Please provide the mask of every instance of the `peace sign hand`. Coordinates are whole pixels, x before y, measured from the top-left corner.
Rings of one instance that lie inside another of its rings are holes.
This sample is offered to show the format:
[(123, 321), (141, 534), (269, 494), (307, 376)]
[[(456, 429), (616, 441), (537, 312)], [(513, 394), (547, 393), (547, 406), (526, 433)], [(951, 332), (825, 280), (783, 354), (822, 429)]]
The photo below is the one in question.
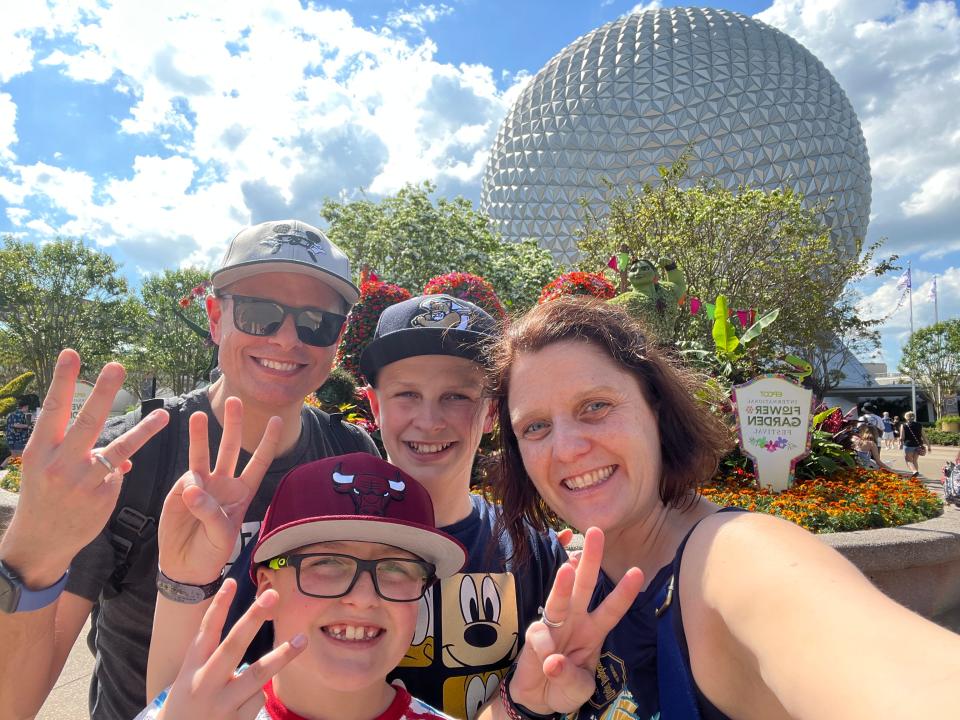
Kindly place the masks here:
[(158, 528), (160, 569), (169, 577), (184, 584), (201, 585), (214, 581), (229, 560), (241, 528), (246, 511), (272, 461), (277, 448), (282, 422), (278, 417), (271, 418), (257, 447), (240, 476), (234, 475), (241, 447), (243, 414), (241, 400), (231, 397), (225, 403), (223, 432), (214, 469), (210, 469), (206, 414), (199, 412), (192, 414), (189, 423), (189, 469), (175, 484), (165, 500)]
[(205, 720), (244, 720), (256, 718), (264, 703), (262, 688), (266, 682), (303, 651), (308, 640), (301, 634), (280, 645), (256, 662), (238, 673), (236, 669), (246, 649), (264, 621), (272, 619), (278, 596), (275, 590), (269, 589), (262, 593), (234, 626), (221, 644), (220, 639), (229, 608), (236, 589), (236, 583), (232, 578), (225, 581), (204, 616), (199, 633), (188, 652), (156, 720), (199, 717)]
[(571, 713), (580, 708), (595, 693), (595, 673), (604, 640), (631, 606), (643, 584), (643, 574), (638, 568), (631, 568), (599, 606), (592, 611), (587, 611), (596, 585), (603, 553), (604, 536), (601, 530), (591, 527), (585, 534), (583, 550), (579, 558), (572, 558), (559, 569), (543, 612), (543, 619), (531, 624), (526, 633), (526, 640), (517, 662), (517, 668), (509, 683), (509, 693), (512, 700), (536, 713)]
[(76, 351), (66, 349), (60, 353), (43, 407), (30, 440), (23, 453), (22, 483), (18, 507), (3, 542), (4, 560), (16, 568), (28, 586), (44, 587), (53, 583), (67, 568), (75, 555), (102, 531), (115, 507), (124, 475), (133, 466), (129, 458), (167, 423), (167, 413), (161, 410), (154, 411), (132, 428), (95, 452), (93, 448), (103, 429), (115, 396), (122, 386), (125, 374), (122, 365), (110, 363), (103, 368), (90, 395), (71, 425), (72, 402), (81, 363)]

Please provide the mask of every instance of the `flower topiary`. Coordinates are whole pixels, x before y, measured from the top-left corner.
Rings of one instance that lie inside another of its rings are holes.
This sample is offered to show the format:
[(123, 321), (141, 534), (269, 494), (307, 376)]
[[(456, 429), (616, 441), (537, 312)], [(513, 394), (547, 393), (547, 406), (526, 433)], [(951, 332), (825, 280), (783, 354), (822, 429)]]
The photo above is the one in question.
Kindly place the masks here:
[(538, 305), (558, 298), (565, 295), (586, 295), (605, 300), (613, 298), (616, 294), (616, 287), (601, 274), (578, 271), (573, 271), (562, 274), (544, 287), (538, 300)]
[(506, 313), (491, 283), (482, 277), (470, 273), (460, 272), (454, 272), (437, 276), (428, 281), (424, 288), (423, 294), (445, 294), (453, 297), (471, 302), (485, 310), (494, 318), (503, 321), (506, 317)]
[(378, 280), (362, 282), (360, 298), (348, 317), (346, 330), (337, 353), (336, 364), (342, 367), (355, 377), (360, 378), (359, 360), (362, 351), (372, 339), (381, 313), (387, 307), (410, 298), (412, 293), (400, 286)]

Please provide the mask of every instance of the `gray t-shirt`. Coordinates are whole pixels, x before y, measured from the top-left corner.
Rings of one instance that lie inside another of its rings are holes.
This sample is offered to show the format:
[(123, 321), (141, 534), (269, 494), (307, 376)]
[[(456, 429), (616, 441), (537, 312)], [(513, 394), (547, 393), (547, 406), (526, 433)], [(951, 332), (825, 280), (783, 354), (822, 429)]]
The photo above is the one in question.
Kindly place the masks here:
[[(107, 529), (77, 555), (72, 563), (66, 590), (94, 602), (88, 644), (96, 659), (89, 700), (91, 718), (95, 720), (118, 720), (135, 717), (146, 704), (146, 670), (156, 596), (155, 582), (157, 563), (156, 527), (150, 526), (146, 531), (136, 560), (118, 589), (109, 582), (115, 567), (115, 557)], [(274, 460), (247, 512), (231, 561), (236, 558), (244, 544), (255, 535), (280, 479), (293, 467), (334, 454), (328, 433), (311, 415), (311, 410), (304, 407), (301, 417), (302, 432), (294, 448), (284, 456)], [(178, 442), (168, 445), (177, 449), (172, 472), (162, 480), (163, 486), (156, 512), (158, 517), (166, 493), (187, 469), (189, 444), (188, 419), (193, 412), (202, 411), (209, 417), (208, 428), (211, 461), (215, 460), (223, 429), (212, 411), (205, 388), (181, 397), (175, 410), (179, 413)], [(139, 418), (139, 410), (109, 422), (98, 442), (102, 447), (133, 426)], [(139, 472), (134, 468), (124, 481), (155, 482), (157, 469), (144, 468)], [(361, 433), (367, 452), (378, 454), (371, 440)], [(250, 459), (249, 453), (241, 450), (238, 473)]]

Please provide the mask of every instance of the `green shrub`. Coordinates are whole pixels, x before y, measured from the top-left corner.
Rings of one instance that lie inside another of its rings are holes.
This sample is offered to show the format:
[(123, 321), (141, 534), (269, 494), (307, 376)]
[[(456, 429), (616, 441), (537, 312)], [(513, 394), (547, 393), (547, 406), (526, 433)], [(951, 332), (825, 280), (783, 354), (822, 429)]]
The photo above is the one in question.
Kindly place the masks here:
[(947, 432), (934, 428), (924, 428), (923, 432), (926, 439), (931, 445), (939, 445), (956, 446), (960, 445), (960, 433), (956, 432)]

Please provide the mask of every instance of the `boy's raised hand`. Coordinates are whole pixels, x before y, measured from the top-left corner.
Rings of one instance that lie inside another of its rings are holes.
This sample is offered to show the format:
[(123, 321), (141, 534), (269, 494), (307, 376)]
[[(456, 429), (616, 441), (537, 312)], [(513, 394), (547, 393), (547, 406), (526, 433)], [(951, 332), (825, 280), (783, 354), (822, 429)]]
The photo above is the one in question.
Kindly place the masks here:
[(517, 660), (517, 668), (507, 687), (513, 701), (537, 713), (571, 713), (580, 708), (595, 692), (595, 673), (604, 640), (628, 610), (642, 587), (644, 574), (637, 568), (631, 568), (599, 606), (590, 612), (589, 605), (596, 585), (603, 553), (604, 536), (598, 528), (590, 528), (584, 535), (583, 552), (559, 568), (543, 612), (544, 620), (532, 623), (526, 633), (526, 641)]
[(194, 413), (189, 420), (189, 469), (176, 483), (165, 500), (158, 528), (160, 567), (167, 576), (178, 582), (193, 585), (203, 585), (216, 580), (229, 560), (240, 532), (246, 511), (274, 457), (279, 439), (282, 422), (278, 417), (271, 418), (255, 451), (241, 474), (235, 477), (235, 470), (241, 448), (243, 409), (239, 398), (228, 398), (225, 404), (223, 431), (215, 466), (211, 471), (207, 430), (208, 419), (204, 413)]
[(166, 411), (157, 410), (107, 445), (95, 451), (94, 446), (103, 429), (116, 394), (121, 388), (125, 375), (123, 366), (110, 362), (101, 371), (93, 390), (74, 421), (70, 424), (73, 397), (81, 363), (76, 351), (66, 349), (60, 353), (41, 414), (23, 455), (21, 491), (17, 509), (3, 543), (4, 559), (17, 569), (28, 585), (45, 586), (54, 583), (69, 565), (75, 555), (102, 531), (115, 507), (124, 475), (132, 466), (129, 458), (167, 423)]
[(275, 590), (266, 590), (244, 614), (221, 643), (220, 639), (224, 623), (236, 589), (235, 580), (227, 579), (204, 616), (200, 631), (191, 647), (156, 720), (178, 720), (182, 718), (202, 718), (206, 720), (253, 720), (264, 705), (263, 685), (300, 653), (306, 647), (306, 637), (301, 634), (278, 646), (259, 660), (238, 673), (236, 669), (246, 649), (263, 622), (273, 618), (273, 610), (278, 598)]

